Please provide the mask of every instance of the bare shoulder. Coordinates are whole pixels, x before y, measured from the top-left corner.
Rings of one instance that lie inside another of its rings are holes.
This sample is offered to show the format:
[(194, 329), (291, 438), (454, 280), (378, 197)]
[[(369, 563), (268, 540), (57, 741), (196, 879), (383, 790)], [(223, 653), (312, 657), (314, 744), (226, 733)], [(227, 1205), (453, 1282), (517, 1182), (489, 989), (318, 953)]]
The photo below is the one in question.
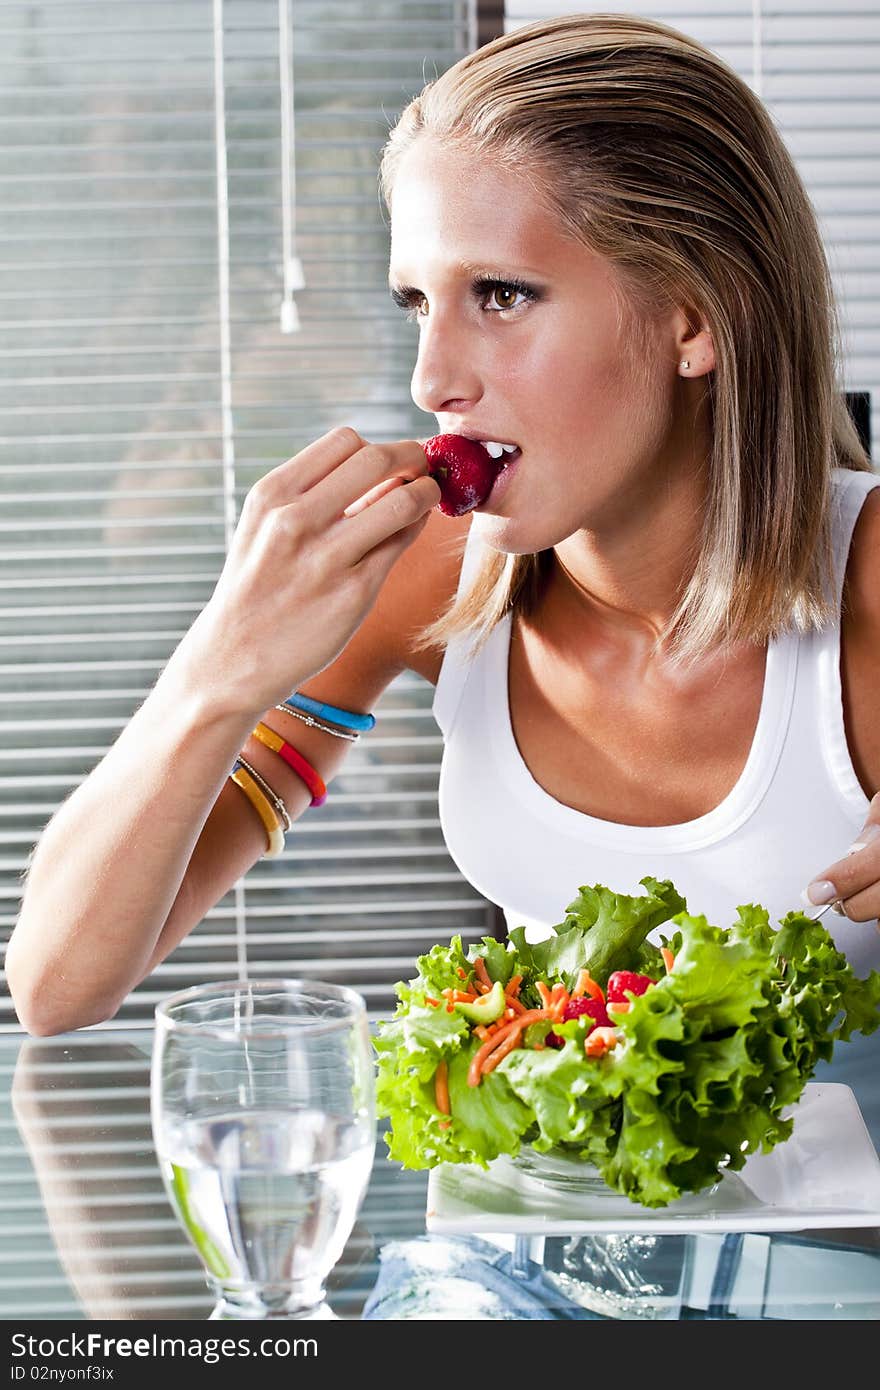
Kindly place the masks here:
[(862, 506), (854, 531), (846, 575), (846, 606), (849, 617), (860, 625), (864, 624), (876, 631), (880, 629), (880, 486), (869, 493)]
[(846, 573), (842, 625), (842, 650), (841, 665), (845, 717), (853, 765), (865, 793), (872, 797), (880, 787), (880, 725), (877, 696), (880, 685), (880, 488), (875, 488), (865, 499), (854, 532)]

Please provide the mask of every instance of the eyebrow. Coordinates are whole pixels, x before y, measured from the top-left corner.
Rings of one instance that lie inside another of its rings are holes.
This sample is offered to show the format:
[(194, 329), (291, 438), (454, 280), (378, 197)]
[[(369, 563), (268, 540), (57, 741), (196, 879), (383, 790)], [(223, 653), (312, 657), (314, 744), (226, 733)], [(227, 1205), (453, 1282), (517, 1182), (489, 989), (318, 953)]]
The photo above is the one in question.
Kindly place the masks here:
[[(517, 277), (522, 275), (542, 277), (537, 272), (522, 268), (509, 267), (505, 270), (499, 268), (497, 263), (475, 262), (460, 261), (453, 266), (452, 270), (466, 278), (476, 279), (485, 278), (503, 279), (505, 275)], [(388, 286), (392, 294), (405, 295), (416, 291), (416, 287), (410, 284), (402, 283), (395, 278), (393, 272), (389, 271)]]

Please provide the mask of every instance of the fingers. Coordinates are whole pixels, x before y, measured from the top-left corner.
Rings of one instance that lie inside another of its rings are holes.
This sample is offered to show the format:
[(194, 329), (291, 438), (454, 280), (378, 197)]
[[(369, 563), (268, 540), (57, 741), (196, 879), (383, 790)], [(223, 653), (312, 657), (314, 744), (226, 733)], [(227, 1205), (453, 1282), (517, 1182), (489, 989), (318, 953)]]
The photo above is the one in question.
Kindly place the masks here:
[(344, 509), (344, 516), (351, 517), (356, 515), (388, 493), (398, 487), (405, 485), (405, 480), (399, 476), (395, 476), (382, 482)]
[(308, 491), (319, 483), (343, 462), (365, 446), (366, 441), (350, 426), (340, 426), (330, 431), (285, 462), (277, 466), (261, 480), (261, 485), (265, 491), (271, 489), (276, 505), (281, 505)]
[(406, 483), (428, 474), (428, 462), (425, 453), (415, 441), (410, 440), (387, 444), (368, 444), (333, 468), (309, 493), (309, 502), (313, 523), (318, 529), (330, 525), (346, 512), (348, 508), (385, 482), (394, 477), (402, 478)]
[(269, 510), (300, 504), (307, 498), (309, 528), (319, 532), (333, 523), (357, 502), (367, 505), (388, 490), (384, 485), (397, 478), (405, 482), (427, 474), (428, 462), (423, 448), (414, 440), (374, 444), (364, 440), (353, 428), (342, 426), (331, 431), (267, 474), (252, 488), (246, 500), (248, 520), (252, 520)]
[(353, 566), (366, 559), (386, 542), (415, 523), (425, 519), (440, 499), (440, 489), (433, 477), (425, 476), (390, 489), (376, 501), (366, 506), (355, 514), (341, 519), (337, 539), (345, 548), (347, 562)]
[(880, 794), (873, 799), (866, 823), (846, 855), (819, 874), (808, 886), (805, 896), (812, 904), (840, 903), (844, 915), (855, 921), (867, 921), (880, 916)]

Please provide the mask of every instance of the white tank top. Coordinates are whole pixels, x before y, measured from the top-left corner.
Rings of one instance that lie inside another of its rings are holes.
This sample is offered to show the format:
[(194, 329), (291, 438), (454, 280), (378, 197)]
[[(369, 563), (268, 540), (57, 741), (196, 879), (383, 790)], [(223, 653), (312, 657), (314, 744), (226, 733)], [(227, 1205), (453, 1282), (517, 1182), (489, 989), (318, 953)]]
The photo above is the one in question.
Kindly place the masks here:
[[(514, 740), (508, 698), (509, 615), (496, 626), (481, 651), (471, 657), (467, 637), (453, 639), (444, 655), (432, 709), (445, 741), (438, 790), (441, 824), (450, 856), (475, 889), (504, 911), (508, 929), (524, 924), (530, 941), (546, 936), (583, 884), (603, 883), (618, 892), (640, 894), (639, 880), (647, 875), (672, 880), (693, 913), (705, 914), (714, 925), (730, 926), (741, 903), (760, 903), (769, 910), (772, 924), (792, 909), (805, 910), (801, 896), (806, 884), (845, 853), (865, 821), (870, 803), (855, 774), (845, 736), (840, 673), (840, 599), (854, 526), (867, 494), (880, 483), (878, 474), (837, 469), (832, 477), (833, 539), (838, 620), (817, 633), (785, 635), (769, 643), (760, 715), (745, 767), (731, 792), (709, 813), (683, 824), (639, 828), (596, 818), (553, 799), (532, 777)], [(875, 923), (852, 923), (829, 911), (823, 919), (858, 975), (880, 965), (880, 934)], [(477, 529), (470, 527), (458, 591), (470, 584), (483, 547)]]

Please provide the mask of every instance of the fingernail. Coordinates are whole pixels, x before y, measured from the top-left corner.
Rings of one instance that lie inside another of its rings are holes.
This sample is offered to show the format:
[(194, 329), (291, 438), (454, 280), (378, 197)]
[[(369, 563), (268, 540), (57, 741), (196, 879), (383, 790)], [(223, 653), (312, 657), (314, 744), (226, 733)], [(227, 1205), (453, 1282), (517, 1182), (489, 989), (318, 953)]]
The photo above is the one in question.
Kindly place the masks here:
[(873, 823), (868, 823), (859, 834), (858, 839), (849, 847), (848, 854), (853, 854), (867, 847), (868, 844), (880, 837), (880, 825)]
[(806, 890), (806, 897), (811, 904), (816, 906), (828, 904), (839, 896), (833, 882), (826, 880), (816, 880), (809, 884)]

